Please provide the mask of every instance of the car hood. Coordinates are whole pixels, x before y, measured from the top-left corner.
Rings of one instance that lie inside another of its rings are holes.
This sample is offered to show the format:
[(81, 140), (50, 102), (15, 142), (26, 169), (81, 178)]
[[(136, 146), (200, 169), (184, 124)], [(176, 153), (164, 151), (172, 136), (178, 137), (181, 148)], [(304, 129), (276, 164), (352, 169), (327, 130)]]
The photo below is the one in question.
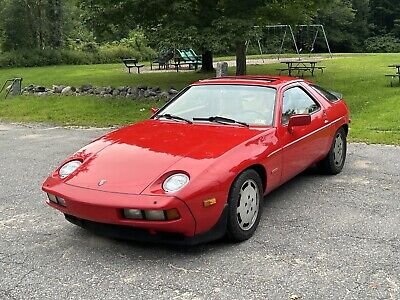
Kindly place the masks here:
[[(107, 146), (84, 161), (77, 174), (65, 183), (76, 186), (104, 191), (134, 194), (141, 194), (150, 184), (168, 171), (174, 170), (174, 164), (185, 158), (208, 161), (203, 166), (209, 165), (210, 161), (215, 160), (231, 149), (259, 134), (261, 129), (235, 126), (200, 124), (190, 124), (166, 121), (148, 120), (116, 131), (105, 136), (101, 139)], [(184, 170), (190, 174), (191, 170)]]

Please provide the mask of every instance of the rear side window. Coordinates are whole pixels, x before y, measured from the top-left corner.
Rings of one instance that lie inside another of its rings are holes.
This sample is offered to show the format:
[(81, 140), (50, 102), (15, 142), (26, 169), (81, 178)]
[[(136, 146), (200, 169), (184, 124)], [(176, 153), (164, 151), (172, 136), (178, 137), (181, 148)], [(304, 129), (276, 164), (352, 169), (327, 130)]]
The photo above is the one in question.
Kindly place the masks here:
[(328, 100), (332, 102), (336, 102), (340, 100), (339, 98), (332, 93), (321, 87), (316, 85), (310, 85), (313, 89)]

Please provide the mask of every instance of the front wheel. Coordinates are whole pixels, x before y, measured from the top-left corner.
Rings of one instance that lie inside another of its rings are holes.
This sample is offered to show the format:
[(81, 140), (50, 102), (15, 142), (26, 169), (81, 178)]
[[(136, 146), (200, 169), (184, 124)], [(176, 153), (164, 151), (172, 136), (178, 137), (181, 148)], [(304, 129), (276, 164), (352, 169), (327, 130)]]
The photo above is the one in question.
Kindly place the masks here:
[(231, 240), (239, 242), (249, 239), (254, 233), (260, 221), (263, 197), (263, 191), (261, 179), (257, 172), (253, 170), (246, 170), (236, 178), (230, 190), (228, 200), (228, 208), (229, 212), (228, 216), (227, 233), (228, 236)]
[(342, 170), (344, 166), (346, 158), (347, 152), (347, 137), (344, 128), (340, 128), (336, 133), (330, 150), (327, 156), (323, 160), (318, 163), (318, 166), (321, 171), (326, 174), (333, 175), (339, 174)]

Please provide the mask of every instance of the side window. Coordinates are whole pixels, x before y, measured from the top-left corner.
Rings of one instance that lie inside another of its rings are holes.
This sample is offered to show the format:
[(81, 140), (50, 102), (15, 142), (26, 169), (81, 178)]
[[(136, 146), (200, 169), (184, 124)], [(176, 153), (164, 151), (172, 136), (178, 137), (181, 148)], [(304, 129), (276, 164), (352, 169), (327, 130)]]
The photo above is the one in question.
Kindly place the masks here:
[(317, 91), (320, 95), (324, 96), (325, 98), (331, 102), (336, 102), (340, 100), (338, 96), (335, 95), (331, 92), (330, 92), (323, 88), (319, 86), (315, 85), (310, 85), (313, 89)]
[(320, 109), (320, 105), (313, 100), (304, 90), (299, 87), (294, 87), (285, 91), (283, 95), (282, 120), (282, 124), (287, 124), (291, 115), (298, 114), (312, 114)]

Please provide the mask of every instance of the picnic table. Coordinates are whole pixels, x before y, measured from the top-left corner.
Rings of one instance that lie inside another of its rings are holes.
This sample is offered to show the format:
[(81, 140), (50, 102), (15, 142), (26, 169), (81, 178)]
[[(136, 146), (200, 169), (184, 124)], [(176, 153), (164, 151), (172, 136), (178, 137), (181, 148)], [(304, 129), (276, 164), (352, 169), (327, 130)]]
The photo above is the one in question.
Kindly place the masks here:
[(315, 70), (321, 70), (323, 74), (323, 72), (326, 67), (324, 66), (317, 66), (317, 65), (320, 61), (321, 60), (303, 59), (294, 59), (290, 60), (285, 60), (281, 61), (282, 64), (286, 64), (286, 68), (284, 68), (276, 69), (281, 73), (287, 71), (290, 77), (294, 71), (297, 71), (298, 73), (302, 72), (302, 76), (304, 76), (304, 72), (310, 72), (312, 76), (314, 76)]
[[(400, 83), (400, 64), (395, 64), (387, 66), (390, 68), (395, 68), (397, 70), (395, 74), (387, 74), (384, 76), (388, 77), (393, 78), (398, 78), (399, 80), (399, 85)], [(393, 84), (391, 81), (391, 86), (393, 86)]]

